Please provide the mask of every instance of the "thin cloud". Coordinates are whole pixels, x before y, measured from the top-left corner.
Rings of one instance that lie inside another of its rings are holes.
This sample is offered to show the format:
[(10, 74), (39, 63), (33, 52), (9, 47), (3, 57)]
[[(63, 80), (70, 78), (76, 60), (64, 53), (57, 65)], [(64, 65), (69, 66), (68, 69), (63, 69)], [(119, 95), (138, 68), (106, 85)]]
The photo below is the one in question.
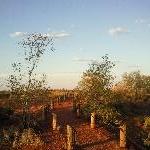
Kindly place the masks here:
[(135, 22), (136, 24), (140, 24), (147, 25), (149, 28), (150, 26), (150, 20), (148, 19), (136, 19)]
[(136, 18), (135, 23), (144, 24), (142, 23), (147, 23), (147, 20), (145, 19), (139, 18), (141, 19), (137, 19)]
[(94, 59), (90, 59), (78, 58), (74, 58), (73, 61), (80, 62), (93, 62), (97, 60)]
[(108, 32), (111, 36), (116, 36), (121, 35), (127, 33), (129, 33), (128, 29), (123, 27), (116, 27), (109, 29)]
[[(44, 33), (42, 34), (49, 37), (53, 37), (57, 39), (67, 37), (71, 35), (71, 34), (68, 33), (64, 31), (60, 31), (62, 32), (52, 32)], [(18, 37), (22, 37), (28, 34), (27, 32), (20, 32), (16, 31), (18, 32), (10, 33), (10, 37), (14, 38)]]
[(60, 31), (62, 32), (51, 32), (47, 33), (47, 37), (48, 36), (56, 38), (62, 38), (66, 37), (71, 36), (71, 34), (64, 31)]
[(28, 33), (24, 32), (22, 32), (16, 31), (18, 32), (10, 33), (10, 37), (21, 37), (26, 35)]
[[(101, 62), (97, 59), (92, 59), (78, 58), (74, 58), (73, 61), (80, 62), (89, 62), (87, 63), (92, 62)], [(125, 63), (123, 61), (115, 60), (117, 61), (112, 61), (113, 63), (118, 64)]]

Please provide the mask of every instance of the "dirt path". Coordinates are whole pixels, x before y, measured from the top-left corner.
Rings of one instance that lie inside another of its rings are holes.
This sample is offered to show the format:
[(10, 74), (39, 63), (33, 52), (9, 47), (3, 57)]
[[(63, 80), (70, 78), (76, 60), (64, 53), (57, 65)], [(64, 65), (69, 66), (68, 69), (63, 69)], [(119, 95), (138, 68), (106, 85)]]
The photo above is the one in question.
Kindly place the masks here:
[(80, 118), (77, 118), (75, 114), (72, 111), (72, 103), (68, 102), (64, 102), (59, 105), (56, 105), (54, 110), (52, 111), (57, 114), (58, 118), (59, 121), (58, 121), (60, 128), (60, 130), (58, 131), (52, 131), (47, 133), (49, 138), (48, 139), (49, 150), (60, 150), (65, 148), (66, 142), (66, 125), (68, 124), (72, 126), (75, 130), (77, 135), (77, 139), (76, 139), (78, 147), (77, 149), (82, 150), (118, 150), (120, 149), (118, 143), (119, 142), (115, 139), (113, 137), (107, 130), (102, 127), (97, 128), (93, 129), (90, 128), (90, 124), (89, 123), (84, 121)]

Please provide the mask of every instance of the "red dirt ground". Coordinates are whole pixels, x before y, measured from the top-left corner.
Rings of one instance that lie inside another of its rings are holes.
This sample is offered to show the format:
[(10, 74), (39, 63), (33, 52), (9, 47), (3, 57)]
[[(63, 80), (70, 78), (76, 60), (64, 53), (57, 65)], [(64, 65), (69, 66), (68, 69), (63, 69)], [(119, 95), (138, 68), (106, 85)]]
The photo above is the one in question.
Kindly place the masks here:
[[(22, 147), (23, 150), (65, 150), (66, 146), (66, 126), (67, 124), (71, 126), (75, 129), (76, 133), (76, 142), (78, 146), (79, 147), (75, 149), (78, 150), (124, 150), (120, 148), (119, 147), (119, 141), (113, 137), (113, 135), (103, 127), (98, 127), (98, 126), (94, 129), (90, 129), (90, 122), (85, 121), (81, 118), (77, 118), (75, 113), (73, 113), (72, 108), (72, 104), (71, 99), (70, 101), (62, 102), (59, 104), (55, 104), (54, 109), (52, 112), (57, 114), (59, 130), (53, 131), (52, 132), (51, 121), (51, 117), (49, 120), (49, 129), (46, 131), (41, 135), (43, 140), (44, 140), (45, 145), (41, 147), (37, 147), (37, 148), (29, 146), (30, 147)], [(30, 109), (34, 112), (39, 111), (40, 108), (41, 110), (41, 106), (35, 106)], [(130, 148), (127, 150), (135, 150), (135, 148)]]
[(72, 111), (72, 103), (70, 102), (63, 102), (63, 103), (55, 105), (55, 109), (52, 111), (57, 114), (58, 118), (58, 122), (60, 129), (59, 131), (55, 131), (49, 130), (47, 133), (43, 134), (43, 137), (47, 143), (43, 149), (52, 150), (62, 150), (65, 148), (66, 142), (66, 125), (68, 124), (72, 126), (75, 130), (77, 135), (76, 140), (76, 141), (79, 146), (80, 147), (75, 149), (79, 150), (120, 150), (119, 145), (117, 140), (113, 138), (112, 134), (108, 132), (105, 128), (101, 127), (96, 127), (95, 129), (91, 129), (90, 127), (90, 123), (88, 122), (83, 121), (81, 118), (77, 118), (75, 114)]

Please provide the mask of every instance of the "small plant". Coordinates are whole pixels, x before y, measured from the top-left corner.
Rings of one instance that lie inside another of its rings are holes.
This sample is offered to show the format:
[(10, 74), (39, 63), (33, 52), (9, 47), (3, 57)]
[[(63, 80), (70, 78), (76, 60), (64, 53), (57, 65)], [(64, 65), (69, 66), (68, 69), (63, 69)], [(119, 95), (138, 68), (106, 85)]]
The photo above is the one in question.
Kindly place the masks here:
[(117, 124), (119, 121), (121, 117), (121, 114), (118, 113), (116, 109), (110, 106), (106, 105), (100, 105), (98, 109), (97, 108), (96, 112), (99, 118), (101, 123), (104, 124), (109, 125), (113, 124)]
[(19, 138), (15, 138), (14, 143), (13, 141), (13, 146), (14, 148), (18, 148), (24, 146), (28, 146), (28, 145), (32, 146), (31, 145), (35, 147), (42, 146), (44, 143), (41, 139), (34, 131), (32, 128), (28, 128), (30, 129), (24, 129), (23, 132)]
[(144, 125), (144, 129), (145, 129), (147, 134), (147, 138), (144, 139), (144, 145), (148, 147), (150, 147), (150, 116), (146, 117), (143, 119), (145, 120)]
[(147, 139), (144, 140), (144, 145), (148, 147), (150, 147), (150, 134), (149, 134)]
[(143, 119), (145, 120), (144, 124), (144, 128), (148, 130), (150, 129), (150, 116), (146, 117)]

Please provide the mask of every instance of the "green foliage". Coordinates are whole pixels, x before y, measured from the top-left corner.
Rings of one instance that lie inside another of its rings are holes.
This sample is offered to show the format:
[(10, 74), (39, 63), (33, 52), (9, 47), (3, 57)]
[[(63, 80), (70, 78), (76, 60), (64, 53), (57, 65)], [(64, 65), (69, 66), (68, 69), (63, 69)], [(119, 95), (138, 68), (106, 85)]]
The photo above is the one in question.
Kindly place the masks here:
[(97, 101), (101, 103), (108, 103), (111, 98), (111, 89), (114, 77), (113, 77), (111, 73), (111, 69), (114, 67), (114, 63), (112, 63), (107, 55), (106, 55), (102, 57), (102, 62), (94, 62), (91, 64), (90, 64), (88, 69), (83, 73), (82, 80), (79, 82), (78, 87), (79, 94), (83, 102), (87, 102), (92, 101), (92, 102)]
[(50, 48), (50, 52), (54, 50), (53, 45), (53, 38), (50, 37), (46, 35), (38, 33), (34, 33), (32, 34), (28, 34), (19, 44), (24, 50), (24, 54), (22, 59), (21, 57), (22, 62), (16, 62), (12, 64), (12, 67), (13, 73), (9, 76), (8, 81), (8, 86), (10, 89), (11, 95), (10, 99), (11, 99), (10, 103), (16, 104), (23, 108), (24, 118), (28, 118), (28, 123), (30, 118), (25, 115), (29, 112), (30, 105), (33, 100), (48, 99), (48, 91), (49, 89), (46, 84), (46, 75), (43, 75), (41, 79), (37, 76), (36, 71), (37, 68), (40, 60), (48, 48)]
[(100, 123), (108, 125), (114, 124), (118, 124), (121, 118), (121, 114), (119, 114), (115, 108), (111, 106), (107, 105), (100, 105), (96, 111), (96, 113), (98, 117), (99, 119), (100, 117)]
[(150, 76), (148, 75), (144, 75), (139, 72), (141, 71), (135, 71), (137, 72), (125, 73), (123, 76), (121, 82), (118, 83), (114, 88), (114, 90), (122, 100), (130, 101), (135, 102), (144, 101), (146, 97), (146, 95), (150, 93)]
[(54, 50), (53, 45), (53, 39), (45, 35), (39, 33), (35, 33), (33, 34), (28, 34), (19, 44), (24, 50), (24, 54), (22, 59), (22, 63), (20, 62), (16, 62), (12, 64), (13, 74), (10, 75), (8, 79), (8, 87), (10, 88), (11, 94), (11, 99), (15, 100), (20, 102), (22, 100), (28, 103), (28, 101), (34, 99), (40, 95), (45, 95), (47, 90), (46, 85), (46, 77), (44, 74), (41, 79), (38, 79), (35, 71), (38, 66), (40, 60), (43, 55), (48, 48), (49, 45), (52, 52)]
[(80, 82), (77, 89), (78, 93), (79, 98), (80, 97), (82, 105), (82, 112), (85, 117), (89, 117), (91, 112), (96, 112), (97, 118), (101, 124), (105, 124), (109, 125), (112, 123), (117, 123), (120, 117), (120, 115), (112, 104), (113, 102), (114, 104), (114, 96), (112, 92), (112, 87), (114, 78), (112, 74), (111, 75), (111, 71), (115, 65), (114, 64), (111, 60), (110, 62), (108, 55), (106, 55), (102, 57), (102, 62), (93, 62), (89, 67), (83, 74), (82, 80)]
[(117, 112), (117, 110), (113, 107), (109, 105), (99, 104), (101, 105), (99, 105), (95, 103), (93, 104), (88, 103), (82, 107), (82, 111), (83, 115), (85, 118), (89, 118), (91, 113), (94, 112), (96, 112), (96, 116), (99, 123), (102, 124), (108, 125), (112, 124), (116, 124), (119, 123), (121, 116), (121, 114)]
[(43, 75), (40, 80), (38, 76), (37, 78), (36, 72), (35, 72), (40, 60), (44, 54), (46, 50), (50, 47), (51, 52), (52, 51), (54, 50), (53, 45), (53, 38), (51, 38), (46, 35), (38, 33), (32, 33), (34, 34), (29, 34), (18, 44), (24, 49), (24, 53), (23, 57), (24, 61), (22, 63), (20, 62), (16, 62), (12, 64), (13, 74), (10, 75), (8, 79), (8, 87), (10, 88), (11, 94), (11, 99), (19, 101), (23, 100), (24, 101), (27, 103), (30, 100), (36, 99), (36, 97), (42, 96), (46, 94), (48, 89), (46, 87), (46, 77), (47, 76)]
[(150, 130), (150, 116), (148, 116), (144, 118), (144, 126), (145, 128)]
[(44, 143), (39, 136), (35, 133), (33, 129), (29, 128), (30, 129), (24, 129), (24, 130), (20, 137), (16, 138), (15, 139), (13, 143), (13, 148), (22, 148), (20, 147), (28, 145), (32, 146), (35, 146), (35, 148), (39, 146), (42, 146)]
[(144, 128), (147, 134), (147, 136), (144, 140), (144, 145), (147, 145), (145, 146), (150, 147), (150, 116), (148, 116), (144, 118), (144, 122), (145, 120), (144, 124)]
[(91, 113), (95, 111), (97, 108), (97, 104), (95, 102), (91, 103), (93, 102), (88, 102), (90, 103), (85, 103), (87, 104), (83, 105), (81, 109), (82, 109), (82, 113), (84, 117), (88, 119), (89, 118)]

